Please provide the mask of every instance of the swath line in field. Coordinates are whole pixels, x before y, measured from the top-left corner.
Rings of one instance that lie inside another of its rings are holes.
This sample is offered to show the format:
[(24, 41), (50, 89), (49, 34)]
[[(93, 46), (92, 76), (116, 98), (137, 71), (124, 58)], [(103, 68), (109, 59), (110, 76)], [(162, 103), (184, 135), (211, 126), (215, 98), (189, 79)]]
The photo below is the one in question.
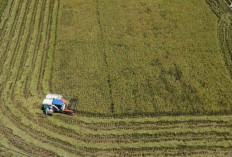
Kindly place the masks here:
[[(0, 47), (1, 45), (2, 38), (3, 38), (5, 33), (6, 27), (8, 16), (11, 16), (9, 15), (12, 13), (12, 9), (15, 2), (15, 0), (11, 0), (11, 2), (8, 2), (9, 7), (9, 11), (7, 16), (7, 14), (5, 15), (4, 13), (3, 17), (4, 15), (4, 20), (0, 22), (4, 23), (3, 24), (0, 30)], [(5, 13), (8, 11), (3, 12)]]
[[(15, 0), (15, 3), (13, 3), (13, 10), (10, 15), (9, 20), (7, 22), (7, 26), (8, 26), (6, 31), (7, 31), (5, 35), (4, 36), (5, 41), (4, 42), (0, 42), (0, 47), (2, 50), (1, 54), (2, 54), (0, 59), (0, 63), (2, 66), (0, 68), (0, 73), (2, 73), (2, 71), (6, 68), (4, 68), (6, 60), (7, 60), (9, 56), (7, 56), (11, 54), (7, 53), (9, 48), (9, 42), (11, 42), (12, 37), (10, 37), (14, 35), (14, 32), (16, 28), (14, 27), (16, 22), (19, 15), (17, 13), (18, 10), (19, 12), (19, 8), (21, 4), (21, 0)], [(17, 15), (15, 15), (16, 13)], [(19, 3), (16, 3), (17, 2)], [(12, 17), (13, 16), (15, 17)]]
[[(99, 7), (99, 2), (100, 1), (96, 0), (96, 9), (97, 19), (100, 30), (100, 34), (101, 42), (100, 40), (102, 48), (102, 50), (101, 48), (102, 52), (104, 61), (107, 68), (107, 70), (109, 70), (109, 65), (107, 60), (107, 56), (104, 48), (104, 40), (102, 28), (100, 16)], [(108, 71), (107, 76), (108, 79), (107, 80), (108, 85), (109, 89), (110, 97), (111, 101), (110, 105), (111, 113), (114, 114), (114, 102), (112, 92), (112, 88), (111, 79), (109, 71)]]
[[(39, 50), (39, 48), (42, 36), (41, 34), (43, 29), (44, 14), (43, 12), (40, 16), (39, 23), (38, 32), (36, 42), (36, 44), (34, 48), (34, 52), (32, 61), (30, 66), (32, 70), (33, 71), (35, 67), (36, 60)], [(46, 6), (46, 0), (43, 0), (42, 3), (42, 9), (40, 10), (44, 11)], [(29, 80), (33, 79), (32, 78), (32, 75), (29, 75), (28, 81)], [(31, 87), (31, 86), (29, 83), (27, 88), (30, 89)]]
[(13, 32), (14, 32), (12, 37), (11, 37), (12, 39), (8, 41), (7, 45), (10, 44), (10, 48), (9, 46), (6, 50), (6, 54), (8, 54), (7, 58), (4, 60), (6, 61), (2, 67), (2, 73), (1, 77), (4, 77), (2, 78), (1, 79), (1, 84), (5, 84), (1, 86), (2, 90), (5, 90), (5, 92), (4, 94), (8, 93), (10, 91), (7, 91), (7, 90), (10, 85), (10, 89), (12, 85), (8, 80), (10, 76), (12, 68), (12, 60), (17, 56), (18, 52), (15, 55), (14, 51), (16, 47), (17, 48), (19, 44), (19, 40), (23, 25), (23, 21), (22, 20), (26, 12), (26, 8), (28, 3), (25, 1), (18, 5), (20, 6), (17, 7), (22, 7), (20, 10), (19, 14), (17, 18), (18, 21), (16, 23), (15, 20), (13, 26), (15, 27)]
[[(19, 51), (19, 47), (22, 41), (22, 36), (24, 32), (25, 22), (25, 18), (28, 12), (29, 7), (30, 3), (31, 2), (25, 1), (24, 1), (21, 6), (23, 11), (19, 13), (21, 14), (19, 15), (18, 15), (19, 20), (15, 26), (16, 27), (17, 25), (17, 31), (15, 31), (14, 36), (16, 39), (14, 44), (12, 44), (13, 48), (12, 46), (12, 51), (10, 51), (11, 49), (8, 49), (10, 50), (6, 53), (12, 54), (12, 56), (9, 61), (9, 66), (7, 67), (9, 70), (7, 74), (6, 75), (6, 80), (3, 82), (6, 82), (4, 87), (3, 87), (5, 91), (9, 94), (10, 94), (10, 89), (7, 88), (7, 82), (9, 82), (15, 73), (15, 72), (12, 71), (15, 69), (18, 71), (17, 67), (14, 67), (16, 58), (18, 58), (18, 55), (21, 55)], [(12, 88), (12, 82), (10, 86), (9, 88)], [(18, 59), (17, 61), (19, 61)], [(9, 96), (10, 98), (10, 95)]]
[[(27, 18), (29, 11), (29, 9), (31, 4), (31, 0), (28, 0), (27, 3), (26, 10), (23, 17), (22, 21), (23, 21), (21, 25), (20, 29), (19, 33), (20, 32), (18, 36), (20, 37), (18, 38), (16, 46), (13, 52), (15, 54), (11, 61), (11, 65), (10, 67), (11, 71), (8, 76), (7, 81), (11, 77), (16, 73), (17, 73), (16, 77), (13, 82), (11, 87), (12, 88), (8, 90), (9, 92), (9, 98), (10, 96), (12, 100), (13, 98), (13, 94), (16, 82), (18, 78), (19, 73), (24, 69), (20, 66), (20, 62), (24, 59), (23, 54), (26, 52), (20, 52), (20, 50), (19, 50), (23, 43), (23, 37), (24, 37), (23, 35), (25, 31), (26, 19), (28, 19), (28, 16)], [(14, 65), (16, 64), (16, 60), (19, 61), (19, 65)], [(15, 69), (16, 69), (16, 72), (12, 71)], [(15, 67), (16, 66), (18, 67)], [(12, 73), (14, 74), (11, 74)]]
[[(26, 62), (28, 59), (29, 54), (27, 53), (30, 53), (28, 48), (30, 43), (31, 43), (32, 33), (34, 30), (34, 25), (35, 27), (34, 23), (35, 23), (36, 12), (38, 4), (38, 0), (35, 0), (34, 3), (33, 9), (32, 16), (30, 23), (28, 32), (27, 36), (26, 43), (23, 50), (24, 52), (22, 58), (25, 58), (21, 60), (20, 67), (22, 70), (20, 71), (18, 76), (16, 82), (21, 80), (25, 81), (26, 83), (27, 80), (26, 78), (26, 81), (24, 80), (24, 76), (22, 76), (25, 71)], [(21, 89), (22, 91), (25, 91), (23, 90), (21, 88), (23, 87), (21, 86), (17, 87)], [(16, 85), (17, 83), (14, 84)], [(19, 82), (18, 83), (19, 84)]]
[[(48, 22), (46, 30), (46, 37), (43, 50), (43, 54), (40, 69), (40, 74), (38, 80), (38, 84), (37, 89), (42, 92), (43, 92), (43, 88), (41, 81), (42, 81), (44, 74), (46, 66), (45, 68), (45, 66), (48, 58), (47, 55), (48, 57), (48, 53), (50, 38), (51, 34), (52, 18), (54, 17), (52, 17), (54, 9), (54, 0), (53, 0), (50, 2), (51, 4), (49, 8), (49, 13)], [(43, 94), (45, 93), (41, 93)]]
[[(53, 49), (52, 54), (53, 52), (52, 57), (52, 61), (53, 61), (55, 57), (55, 52), (54, 54), (56, 46), (57, 34), (57, 29), (58, 19), (58, 15), (60, 7), (60, 0), (57, 2), (58, 7), (57, 5), (56, 13), (55, 18), (56, 16), (55, 25), (55, 31), (54, 29), (55, 35), (54, 34), (55, 37), (54, 42), (52, 46), (54, 47), (54, 51)], [(50, 91), (54, 91), (52, 89), (52, 81), (53, 75), (51, 73), (53, 72), (54, 68), (53, 69), (54, 65), (54, 62), (52, 62), (51, 67), (50, 80), (48, 81), (49, 83), (48, 84), (50, 88)]]
[(24, 0), (20, 0), (19, 6), (17, 8), (16, 15), (14, 19), (13, 26), (12, 24), (11, 30), (9, 35), (9, 39), (7, 43), (6, 50), (4, 51), (8, 52), (8, 50), (9, 46), (12, 41), (11, 40), (15, 34), (16, 27), (19, 17), (20, 13), (22, 10), (21, 11), (22, 5)]

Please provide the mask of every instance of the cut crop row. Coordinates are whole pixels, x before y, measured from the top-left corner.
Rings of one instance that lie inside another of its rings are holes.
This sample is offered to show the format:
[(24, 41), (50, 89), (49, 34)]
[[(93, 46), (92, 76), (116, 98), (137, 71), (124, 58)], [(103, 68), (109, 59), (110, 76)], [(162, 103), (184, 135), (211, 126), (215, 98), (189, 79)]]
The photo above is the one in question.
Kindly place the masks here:
[(27, 56), (25, 60), (26, 60), (22, 68), (23, 70), (20, 79), (17, 83), (18, 85), (17, 89), (21, 91), (20, 92), (22, 96), (27, 98), (30, 94), (31, 96), (30, 89), (30, 82), (32, 73), (34, 70), (34, 66), (35, 62), (33, 58), (36, 56), (36, 47), (39, 42), (39, 39), (41, 31), (42, 19), (44, 7), (45, 2), (43, 1), (37, 1), (37, 2), (33, 11), (33, 22), (30, 24), (33, 24), (29, 27), (33, 28), (31, 33), (30, 34), (27, 50), (24, 52), (27, 53)]
[[(11, 61), (10, 65), (12, 65), (9, 67), (10, 71), (8, 73), (7, 82), (11, 82), (10, 88), (6, 89), (9, 94), (8, 95), (8, 99), (12, 98), (14, 97), (14, 93), (15, 85), (17, 81), (19, 78), (19, 73), (22, 71), (21, 66), (21, 61), (25, 59), (24, 56), (25, 52), (22, 50), (24, 50), (24, 46), (27, 44), (26, 41), (28, 30), (26, 26), (30, 23), (31, 18), (29, 12), (30, 8), (31, 10), (31, 5), (33, 5), (32, 1), (30, 0), (28, 0), (26, 4), (25, 12), (24, 13), (22, 19), (22, 22), (20, 27), (18, 37), (19, 35), (16, 46), (13, 52), (7, 52), (15, 54)], [(20, 18), (21, 20), (21, 17), (19, 17)]]
[(231, 122), (232, 120), (230, 116), (219, 116), (215, 117), (211, 116), (205, 116), (199, 117), (191, 116), (185, 117), (187, 116), (173, 116), (167, 117), (145, 118), (121, 118), (123, 119), (115, 118), (117, 119), (111, 118), (101, 118), (85, 117), (83, 118), (79, 116), (75, 117), (67, 117), (62, 115), (58, 115), (54, 118), (58, 120), (59, 120), (71, 125), (75, 124), (76, 125), (91, 129), (109, 130), (118, 129), (128, 129), (132, 128), (137, 129), (144, 127), (145, 130), (145, 128), (164, 127), (168, 128), (169, 127), (189, 127), (202, 126), (206, 125), (208, 126), (212, 125), (216, 127), (230, 127), (232, 123)]
[[(5, 34), (4, 35), (4, 39), (1, 43), (0, 41), (0, 48), (2, 52), (1, 59), (1, 63), (2, 67), (1, 65), (0, 70), (1, 74), (0, 85), (4, 79), (2, 77), (6, 75), (7, 72), (6, 71), (5, 65), (6, 63), (5, 61), (11, 56), (8, 56), (13, 54), (11, 53), (7, 53), (9, 48), (8, 44), (11, 40), (12, 37), (10, 37), (16, 33), (13, 32), (17, 29), (14, 27), (18, 17), (20, 13), (16, 11), (18, 10), (18, 8), (22, 3), (21, 4), (21, 0), (16, 0), (15, 4), (14, 2), (13, 11), (11, 13), (7, 23), (8, 24), (6, 30)], [(10, 46), (11, 48), (13, 44), (15, 44), (17, 43), (14, 43)]]
[(103, 150), (83, 148), (86, 152), (90, 152), (96, 155), (102, 156), (100, 155), (104, 154), (106, 156), (172, 156), (170, 157), (177, 156), (175, 157), (184, 156), (188, 156), (186, 157), (193, 156), (205, 156), (203, 157), (211, 156), (215, 156), (219, 157), (224, 156), (229, 156), (232, 152), (231, 150), (221, 148), (209, 149), (202, 147), (195, 148), (187, 147), (183, 149), (184, 148), (180, 147), (175, 149), (169, 148), (149, 148), (129, 149), (119, 149)]
[[(30, 84), (29, 88), (32, 95), (33, 96), (39, 96), (38, 85), (39, 72), (40, 64), (39, 64), (43, 55), (43, 45), (45, 41), (46, 35), (46, 30), (48, 21), (49, 9), (50, 1), (42, 1), (42, 7), (40, 15), (40, 20), (39, 28), (37, 36), (37, 41), (35, 44), (33, 57), (32, 61), (32, 65), (31, 66), (33, 70), (31, 74), (30, 80)], [(45, 15), (46, 13), (46, 17)]]
[[(12, 20), (12, 25), (8, 25), (6, 34), (4, 34), (5, 37), (3, 41), (1, 42), (3, 47), (1, 47), (3, 56), (1, 56), (2, 65), (0, 68), (1, 73), (5, 74), (6, 75), (7, 71), (6, 73), (7, 68), (4, 66), (12, 66), (10, 65), (14, 55), (16, 55), (12, 52), (15, 50), (13, 50), (18, 43), (17, 33), (20, 33), (18, 32), (19, 30), (21, 25), (23, 14), (24, 16), (24, 14), (20, 12), (25, 12), (25, 5), (22, 6), (22, 4), (26, 4), (21, 0), (18, 0), (18, 6), (16, 6), (17, 2), (14, 5), (14, 7), (17, 7), (15, 12), (12, 12), (12, 16), (14, 17), (10, 17), (10, 23)], [(20, 9), (23, 7), (24, 7), (24, 10)], [(11, 53), (8, 52), (10, 51)]]
[[(17, 72), (15, 73), (13, 69), (14, 68), (17, 70), (18, 67), (14, 67), (14, 65), (16, 59), (18, 54), (20, 55), (18, 52), (19, 45), (21, 41), (21, 37), (24, 30), (23, 30), (25, 19), (27, 9), (30, 3), (27, 3), (25, 0), (21, 5), (22, 7), (21, 12), (18, 13), (18, 17), (17, 21), (13, 22), (15, 23), (14, 31), (14, 35), (13, 35), (11, 40), (9, 40), (8, 44), (10, 44), (9, 49), (6, 49), (6, 52), (8, 55), (3, 65), (3, 69), (1, 75), (0, 75), (2, 83), (2, 91), (3, 93), (2, 97), (6, 96), (5, 97), (7, 100), (8, 95), (10, 92), (9, 88), (13, 87), (12, 86), (12, 80), (10, 80), (11, 75), (13, 75), (17, 74)], [(19, 60), (20, 59), (16, 60), (19, 61)]]
[[(79, 123), (81, 124), (74, 123), (77, 125), (82, 126), (80, 127), (96, 130), (124, 130), (128, 129), (135, 130), (141, 130), (145, 129), (148, 130), (165, 129), (184, 128), (195, 128), (208, 127), (221, 128), (232, 127), (232, 124), (230, 123), (220, 123), (220, 121), (213, 123), (207, 123), (207, 121), (203, 122), (202, 123), (197, 121), (193, 122), (185, 121), (187, 122), (180, 122), (176, 121), (178, 122), (167, 123), (163, 122), (159, 123), (160, 122), (154, 123), (125, 123), (121, 122), (117, 123), (101, 123), (87, 124)], [(68, 124), (73, 124), (72, 122)]]
[(8, 2), (4, 12), (3, 13), (1, 18), (0, 27), (0, 42), (1, 42), (4, 35), (3, 35), (5, 32), (7, 21), (8, 18), (11, 13), (13, 5), (15, 1), (13, 0), (12, 0), (8, 1)]
[(27, 67), (26, 63), (29, 59), (30, 54), (34, 53), (33, 52), (29, 52), (29, 47), (32, 39), (32, 35), (34, 31), (33, 30), (35, 26), (34, 24), (35, 22), (36, 12), (38, 8), (37, 9), (38, 3), (38, 1), (33, 1), (33, 4), (31, 4), (30, 9), (30, 10), (34, 10), (29, 12), (29, 19), (31, 19), (27, 21), (31, 23), (27, 23), (26, 26), (26, 32), (28, 32), (26, 36), (27, 36), (24, 42), (25, 42), (25, 44), (23, 48), (22, 47), (22, 51), (24, 51), (23, 56), (23, 58), (20, 63), (20, 68), (21, 70), (17, 78), (17, 82), (15, 84), (16, 88), (15, 86), (14, 97), (16, 97), (17, 98), (23, 96), (23, 93), (24, 89), (22, 88), (23, 80), (24, 82), (26, 78), (24, 77), (27, 75), (24, 75), (27, 70), (24, 68)]

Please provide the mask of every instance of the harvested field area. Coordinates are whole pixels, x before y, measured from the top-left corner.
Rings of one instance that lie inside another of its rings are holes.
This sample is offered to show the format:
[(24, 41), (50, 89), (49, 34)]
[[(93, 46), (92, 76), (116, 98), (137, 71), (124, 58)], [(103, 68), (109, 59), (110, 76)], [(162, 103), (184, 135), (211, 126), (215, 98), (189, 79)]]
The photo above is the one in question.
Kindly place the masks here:
[[(140, 3), (135, 1), (91, 0), (87, 1), (81, 0), (0, 0), (1, 17), (0, 26), (0, 139), (0, 156), (126, 156), (215, 156), (232, 156), (232, 142), (231, 89), (230, 40), (231, 11), (227, 7), (227, 1), (191, 1), (181, 2), (176, 0), (170, 1), (169, 7), (162, 1), (146, 0)], [(45, 94), (50, 92), (60, 93), (67, 97), (77, 96), (80, 101), (77, 114), (73, 116), (58, 114), (46, 117), (40, 109), (42, 100)], [(173, 115), (171, 116), (157, 116), (159, 115)]]

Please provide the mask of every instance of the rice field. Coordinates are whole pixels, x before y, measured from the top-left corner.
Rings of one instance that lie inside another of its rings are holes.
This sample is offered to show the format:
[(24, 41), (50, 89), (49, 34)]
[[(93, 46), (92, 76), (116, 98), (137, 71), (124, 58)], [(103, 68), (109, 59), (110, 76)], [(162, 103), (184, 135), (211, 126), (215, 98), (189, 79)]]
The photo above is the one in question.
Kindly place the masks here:
[[(79, 106), (79, 110), (85, 113), (121, 116), (134, 115), (176, 115), (191, 114), (193, 115), (230, 114), (232, 110), (231, 102), (232, 92), (232, 84), (230, 74), (230, 56), (227, 57), (229, 61), (227, 61), (222, 52), (217, 33), (218, 29), (218, 19), (206, 2), (202, 0), (198, 1), (186, 1), (184, 2), (176, 0), (167, 2), (147, 0), (143, 2), (131, 1), (100, 0), (87, 2), (70, 0), (69, 2), (64, 1), (60, 1), (60, 9), (58, 19), (57, 44), (54, 56), (54, 68), (52, 82), (53, 82), (52, 91), (56, 93), (61, 91), (65, 95), (71, 95), (78, 96), (81, 100)], [(224, 1), (223, 2), (228, 12), (226, 15), (232, 15)]]
[[(92, 0), (87, 1), (81, 0), (0, 0), (0, 98), (0, 156), (136, 156), (219, 156), (232, 156), (232, 142), (231, 89), (231, 52), (230, 39), (231, 12), (226, 5), (229, 1), (210, 0), (186, 1), (171, 0), (168, 7), (164, 1), (145, 0), (140, 2), (136, 1)], [(43, 96), (50, 92), (59, 93), (67, 97), (78, 97), (80, 101), (77, 114), (73, 116), (58, 114), (46, 117), (40, 109)]]

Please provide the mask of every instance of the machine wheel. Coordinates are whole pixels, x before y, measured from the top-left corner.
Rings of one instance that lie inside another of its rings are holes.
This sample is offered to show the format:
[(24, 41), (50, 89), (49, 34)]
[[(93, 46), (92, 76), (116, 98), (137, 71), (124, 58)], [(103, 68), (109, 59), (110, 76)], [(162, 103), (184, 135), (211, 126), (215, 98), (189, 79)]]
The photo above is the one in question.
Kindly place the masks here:
[(44, 113), (47, 117), (47, 110), (48, 109), (44, 110)]
[(46, 108), (48, 109), (44, 110), (44, 113), (47, 117), (47, 115), (52, 116), (54, 111), (50, 109)]
[(75, 114), (74, 112), (69, 115), (73, 116), (75, 115)]

